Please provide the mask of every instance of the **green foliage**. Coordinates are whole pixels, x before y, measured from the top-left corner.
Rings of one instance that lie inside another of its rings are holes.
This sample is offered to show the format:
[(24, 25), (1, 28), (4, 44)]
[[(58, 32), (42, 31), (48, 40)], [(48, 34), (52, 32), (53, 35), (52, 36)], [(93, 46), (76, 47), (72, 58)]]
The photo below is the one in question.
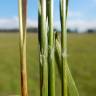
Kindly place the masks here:
[[(72, 76), (68, 66), (68, 63), (66, 67), (67, 73), (66, 71), (67, 76), (68, 80), (67, 78), (68, 82), (68, 86), (67, 84), (68, 88), (68, 96), (79, 96), (78, 91), (76, 87), (75, 83)], [(56, 36), (59, 34), (56, 34), (55, 45), (56, 45), (55, 48), (55, 58), (58, 69), (60, 77), (60, 79), (62, 79), (62, 75), (60, 74), (62, 74), (61, 61), (61, 48), (59, 40), (59, 36)]]

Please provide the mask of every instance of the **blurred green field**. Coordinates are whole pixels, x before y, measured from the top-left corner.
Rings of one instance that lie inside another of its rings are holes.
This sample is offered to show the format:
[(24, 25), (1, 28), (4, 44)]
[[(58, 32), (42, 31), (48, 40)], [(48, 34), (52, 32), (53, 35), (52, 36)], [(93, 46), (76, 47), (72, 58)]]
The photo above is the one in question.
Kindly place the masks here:
[[(72, 72), (72, 74), (76, 82), (78, 90), (79, 90), (80, 96), (96, 96), (96, 35), (95, 33), (93, 34), (68, 34), (68, 55), (69, 65)], [(19, 34), (17, 33), (0, 33), (0, 96), (8, 96), (16, 94), (19, 95), (20, 93), (20, 73), (19, 54)], [(28, 86), (29, 96), (39, 96), (39, 68), (38, 43), (38, 39), (37, 34), (29, 33), (27, 35), (27, 61), (28, 79)], [(60, 81), (58, 77), (58, 72), (55, 73), (57, 73), (56, 76), (57, 80), (56, 81), (56, 96), (60, 96)]]

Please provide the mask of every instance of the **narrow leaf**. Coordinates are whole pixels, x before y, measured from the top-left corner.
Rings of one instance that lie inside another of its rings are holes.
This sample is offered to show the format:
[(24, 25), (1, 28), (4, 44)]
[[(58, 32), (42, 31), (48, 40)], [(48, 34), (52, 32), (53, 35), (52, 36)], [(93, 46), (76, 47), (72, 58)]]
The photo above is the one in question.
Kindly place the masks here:
[[(68, 63), (66, 67), (67, 72), (66, 72), (68, 80), (68, 93), (69, 95), (67, 96), (79, 96), (79, 94), (74, 80), (71, 74), (70, 70), (68, 66)], [(62, 74), (61, 76), (62, 73), (61, 68), (62, 70), (61, 65), (61, 56), (60, 58), (61, 54), (61, 48), (59, 38), (60, 37), (56, 36), (55, 41), (55, 58), (58, 70), (59, 71), (60, 79), (62, 79)]]

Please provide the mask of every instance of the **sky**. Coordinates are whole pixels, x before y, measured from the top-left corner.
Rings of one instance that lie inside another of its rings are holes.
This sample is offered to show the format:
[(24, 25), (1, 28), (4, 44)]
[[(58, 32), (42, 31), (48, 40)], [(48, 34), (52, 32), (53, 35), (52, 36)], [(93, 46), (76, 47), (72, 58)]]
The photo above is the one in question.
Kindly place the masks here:
[[(82, 31), (88, 29), (92, 28), (96, 28), (96, 0), (69, 0), (68, 18), (67, 23), (67, 27), (73, 29), (77, 29)], [(0, 0), (0, 28), (18, 28), (19, 25), (18, 20), (18, 0)], [(30, 27), (32, 26), (37, 27), (38, 23), (38, 0), (28, 0), (27, 7), (28, 5), (27, 10), (27, 26)], [(54, 21), (54, 27), (58, 28), (59, 29), (60, 29), (60, 25), (59, 10), (59, 0), (54, 0), (54, 15), (53, 13)]]

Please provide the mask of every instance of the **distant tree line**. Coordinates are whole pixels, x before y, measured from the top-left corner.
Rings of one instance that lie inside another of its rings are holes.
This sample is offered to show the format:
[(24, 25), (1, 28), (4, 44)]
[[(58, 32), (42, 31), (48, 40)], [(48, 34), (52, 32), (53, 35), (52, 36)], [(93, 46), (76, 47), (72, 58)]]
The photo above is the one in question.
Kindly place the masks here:
[(95, 33), (96, 31), (96, 29), (89, 29), (85, 32), (90, 33)]
[[(13, 28), (15, 29), (0, 29), (0, 32), (19, 32), (19, 29), (17, 28)], [(32, 28), (27, 28), (27, 32), (38, 32), (38, 28), (34, 28), (36, 27)]]
[[(0, 29), (0, 32), (19, 32), (19, 29), (18, 28), (15, 28), (11, 29)], [(38, 32), (38, 28), (36, 27), (29, 27), (31, 28), (27, 28), (27, 32), (35, 32), (33, 33)], [(72, 30), (68, 28), (67, 31), (69, 33), (73, 32), (76, 33), (78, 31), (76, 30)], [(55, 28), (54, 29), (55, 32), (59, 32), (61, 31)]]
[[(19, 32), (19, 29), (18, 28), (15, 28), (11, 29), (0, 29), (0, 32)], [(38, 28), (36, 27), (29, 27), (31, 28), (27, 28), (27, 32), (31, 32), (34, 33), (38, 32)], [(67, 31), (69, 33), (78, 33), (79, 32), (78, 29), (72, 29), (68, 28)], [(88, 29), (83, 33), (95, 33), (96, 31), (96, 29)], [(61, 32), (61, 31), (55, 28), (54, 27), (54, 31), (57, 32)]]

